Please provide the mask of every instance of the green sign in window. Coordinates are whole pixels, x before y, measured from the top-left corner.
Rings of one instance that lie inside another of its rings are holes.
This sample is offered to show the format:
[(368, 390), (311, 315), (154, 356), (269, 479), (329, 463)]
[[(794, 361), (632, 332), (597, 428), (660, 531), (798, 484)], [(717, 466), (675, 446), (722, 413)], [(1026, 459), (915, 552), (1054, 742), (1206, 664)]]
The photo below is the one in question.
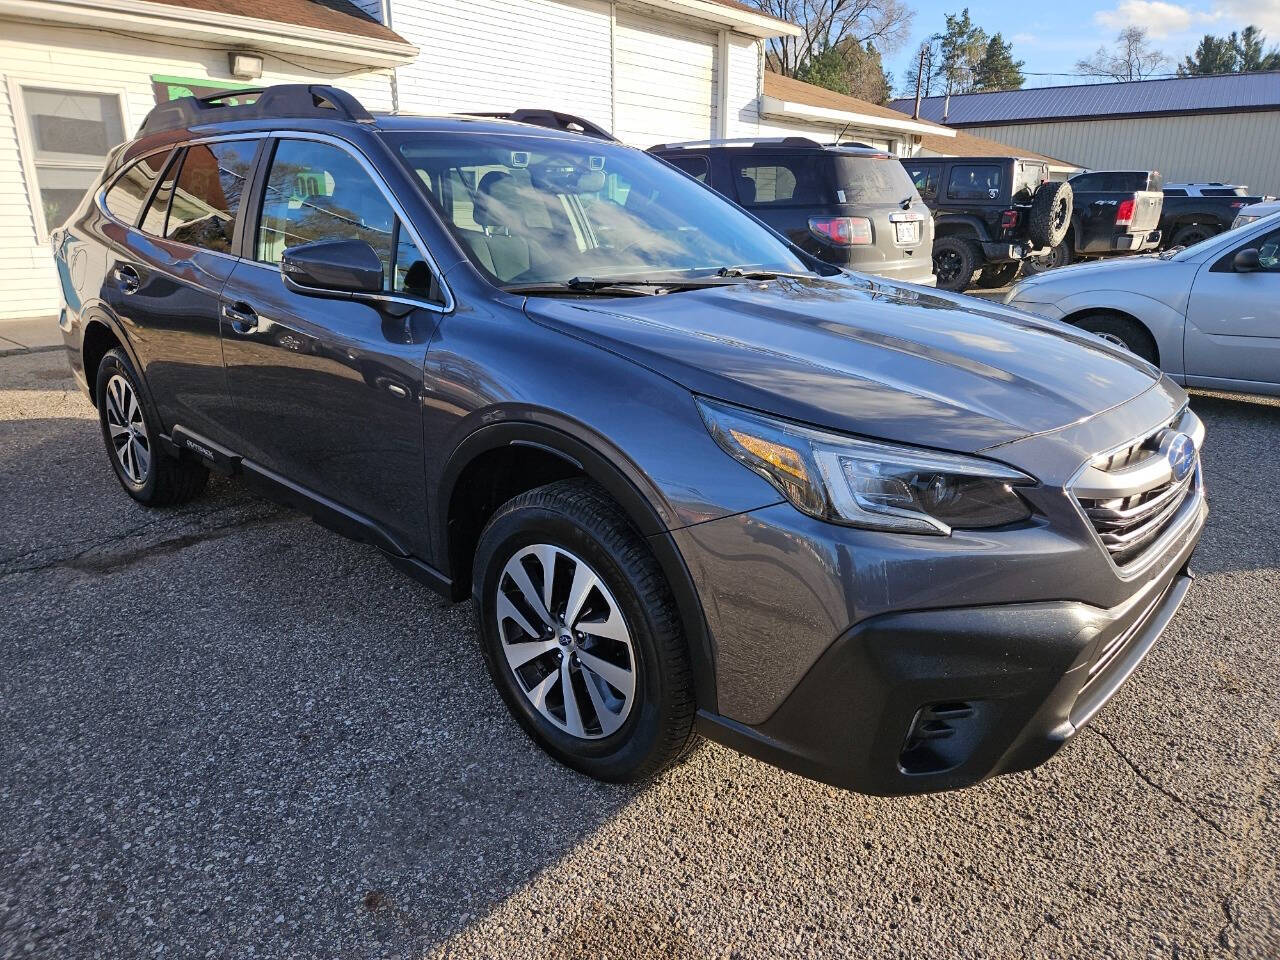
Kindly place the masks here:
[[(163, 103), (188, 96), (205, 97), (229, 91), (257, 89), (248, 84), (219, 82), (206, 79), (195, 79), (153, 75), (151, 80), (156, 103)], [(230, 105), (236, 105), (237, 99), (229, 97), (224, 102)]]

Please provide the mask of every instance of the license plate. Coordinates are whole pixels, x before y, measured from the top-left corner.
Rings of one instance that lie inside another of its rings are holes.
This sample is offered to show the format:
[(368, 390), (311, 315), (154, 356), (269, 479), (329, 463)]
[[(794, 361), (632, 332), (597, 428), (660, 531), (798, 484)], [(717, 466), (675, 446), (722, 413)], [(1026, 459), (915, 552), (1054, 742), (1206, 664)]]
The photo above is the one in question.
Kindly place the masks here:
[(902, 244), (918, 243), (920, 239), (920, 222), (895, 222), (895, 238), (897, 243)]

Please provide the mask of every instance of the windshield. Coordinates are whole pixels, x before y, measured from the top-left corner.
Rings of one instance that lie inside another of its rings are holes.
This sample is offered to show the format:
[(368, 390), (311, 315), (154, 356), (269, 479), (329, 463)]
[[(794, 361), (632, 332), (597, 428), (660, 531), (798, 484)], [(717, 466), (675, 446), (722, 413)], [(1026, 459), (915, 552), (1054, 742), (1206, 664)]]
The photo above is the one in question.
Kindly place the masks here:
[(640, 279), (713, 276), (723, 269), (804, 273), (807, 267), (780, 238), (715, 193), (648, 154), (604, 142), (586, 142), (524, 134), (403, 133), (385, 136), (395, 152), (418, 178), (474, 263), (500, 285), (565, 284), (583, 278)]

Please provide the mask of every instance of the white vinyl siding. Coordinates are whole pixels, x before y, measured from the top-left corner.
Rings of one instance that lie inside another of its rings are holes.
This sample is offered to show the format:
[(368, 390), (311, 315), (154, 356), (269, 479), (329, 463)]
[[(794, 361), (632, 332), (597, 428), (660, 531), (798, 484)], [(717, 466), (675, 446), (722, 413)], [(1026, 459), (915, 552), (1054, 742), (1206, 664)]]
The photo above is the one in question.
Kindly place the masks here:
[[(36, 184), (28, 184), (9, 89), (19, 86), (117, 94), (121, 97), (125, 137), (132, 137), (154, 103), (151, 75), (176, 76), (228, 84), (226, 49), (162, 43), (155, 40), (42, 24), (5, 21), (0, 24), (0, 184), (0, 291), (0, 319), (53, 314), (59, 309), (58, 289), (51, 252), (39, 234), (34, 205), (40, 203)], [(373, 110), (390, 108), (389, 74), (386, 70), (326, 79), (351, 70), (353, 66), (315, 60), (312, 73), (264, 53), (264, 84), (292, 82), (332, 82), (349, 90)]]
[(1219, 181), (1248, 185), (1253, 193), (1280, 194), (1280, 112), (1273, 111), (1044, 123), (1017, 124), (972, 128), (963, 131), (1093, 169), (1157, 169), (1167, 181)]
[(718, 99), (718, 34), (619, 9), (615, 33), (616, 66), (615, 135), (625, 142), (644, 148), (660, 142), (707, 139), (715, 136)]
[(608, 129), (612, 128), (611, 5), (601, 0), (393, 0), (392, 21), (395, 31), (422, 51), (416, 62), (396, 69), (401, 112), (435, 114), (508, 111), (519, 108), (549, 108), (576, 114)]

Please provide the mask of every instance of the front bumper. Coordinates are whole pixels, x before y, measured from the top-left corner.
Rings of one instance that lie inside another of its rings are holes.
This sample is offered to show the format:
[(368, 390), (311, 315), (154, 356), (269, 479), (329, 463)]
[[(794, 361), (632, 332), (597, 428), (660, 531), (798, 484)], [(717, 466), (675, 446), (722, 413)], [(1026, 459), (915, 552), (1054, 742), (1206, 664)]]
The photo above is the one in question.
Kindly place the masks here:
[(700, 712), (699, 729), (704, 735), (784, 769), (839, 787), (879, 795), (915, 794), (965, 787), (995, 775), (1029, 769), (1049, 759), (1090, 720), (1123, 683), (1156, 642), (1184, 600), (1192, 579), (1185, 559), (1123, 604), (1108, 611), (1077, 602), (1022, 604), (888, 614), (863, 622), (838, 639), (767, 722), (754, 728)]

